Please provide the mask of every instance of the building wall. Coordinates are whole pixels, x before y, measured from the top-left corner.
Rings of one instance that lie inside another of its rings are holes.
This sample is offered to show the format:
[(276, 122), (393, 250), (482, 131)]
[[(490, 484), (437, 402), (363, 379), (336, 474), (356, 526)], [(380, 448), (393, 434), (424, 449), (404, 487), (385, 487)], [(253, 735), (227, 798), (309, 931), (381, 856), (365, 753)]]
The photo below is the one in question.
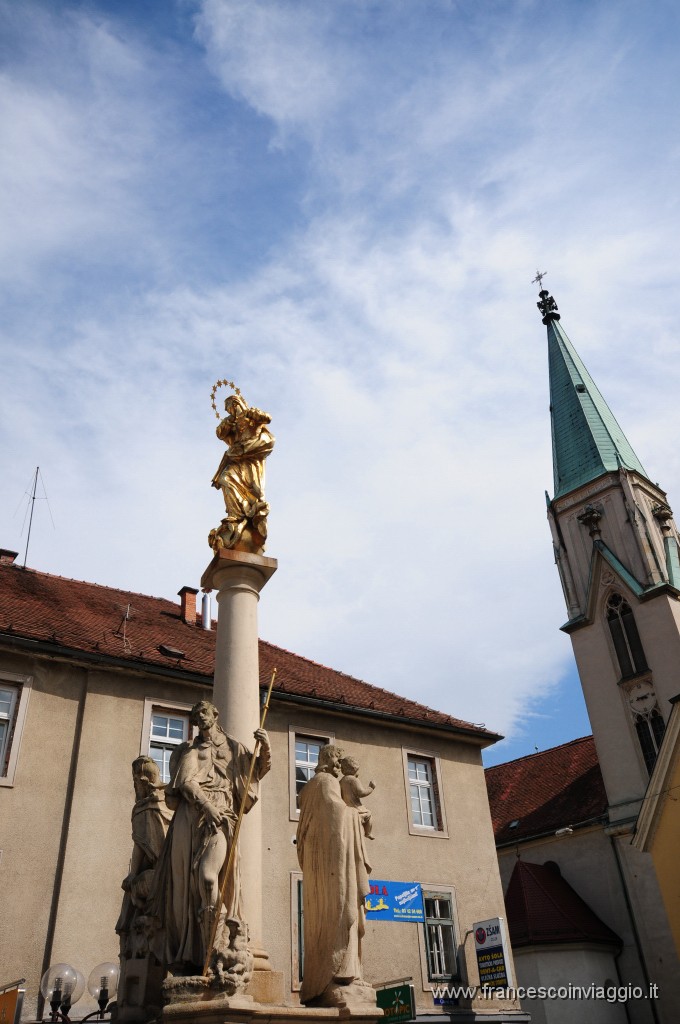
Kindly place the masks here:
[(680, 835), (680, 750), (676, 737), (669, 771), (665, 776), (663, 783), (663, 792), (659, 794), (658, 814), (649, 846), (654, 865), (678, 956), (680, 956), (680, 873), (678, 869), (678, 844)]
[(522, 1000), (523, 1009), (531, 1014), (532, 1024), (572, 1024), (576, 1018), (592, 1024), (625, 1024), (628, 1020), (624, 1004), (607, 998), (592, 998), (578, 1001), (560, 996), (560, 991), (572, 991), (578, 987), (587, 990), (593, 985), (610, 992), (621, 987), (617, 985), (615, 957), (612, 952), (595, 948), (577, 949), (566, 947), (529, 947), (515, 951), (515, 961), (520, 985), (525, 988), (552, 990), (558, 994), (556, 998), (540, 997)]
[[(565, 837), (549, 837), (521, 845), (521, 858), (532, 863), (557, 862), (564, 878), (591, 908), (623, 941), (623, 950), (617, 962), (621, 983), (647, 989), (648, 980), (659, 985), (658, 1006), (662, 1021), (673, 1024), (680, 1018), (680, 965), (676, 956), (651, 857), (631, 847), (629, 835), (612, 838), (600, 827), (576, 831)], [(636, 1001), (628, 1005), (632, 1024), (655, 1024), (649, 1001)], [(517, 857), (515, 848), (499, 851), (501, 880), (505, 892)], [(626, 885), (624, 890), (617, 862), (617, 853)], [(638, 940), (643, 948), (644, 967), (638, 952)]]
[[(289, 726), (300, 732), (333, 732), (335, 742), (359, 760), (361, 780), (376, 782), (375, 792), (363, 800), (373, 815), (374, 842), (367, 843), (373, 878), (423, 882), (433, 887), (454, 888), (463, 984), (479, 984), (471, 927), (475, 921), (505, 914), (479, 748), (429, 732), (375, 725), (356, 718), (320, 714), (296, 706), (276, 705), (272, 710), (268, 724), (272, 738), (274, 764), (286, 764)], [(299, 871), (294, 841), (296, 821), (290, 819), (287, 773), (277, 770), (262, 782), (264, 822), (276, 820), (276, 829), (267, 834), (264, 871), (265, 884), (264, 907), (279, 908), (275, 928), (270, 930), (269, 951), (275, 968), (285, 970), (287, 988), (291, 980), (290, 927), (284, 900), (290, 885), (280, 867), (285, 864), (286, 876)], [(431, 984), (422, 985), (422, 925), (368, 921), (364, 951), (365, 977), (374, 984), (413, 975), (419, 1008), (432, 1011)], [(447, 834), (411, 835), (408, 830), (408, 794), (404, 773), (402, 747), (438, 757), (441, 771), (440, 792), (446, 818)], [(494, 1000), (494, 1008), (515, 1005)], [(285, 816), (276, 816), (276, 808), (285, 808)]]
[[(0, 881), (4, 894), (0, 947), (1, 981), (26, 976), (25, 1018), (35, 1016), (40, 975), (48, 964), (67, 961), (87, 975), (99, 962), (118, 960), (118, 941), (114, 929), (122, 901), (121, 881), (126, 876), (132, 847), (130, 817), (134, 799), (130, 764), (147, 747), (143, 729), (145, 700), (188, 706), (208, 695), (208, 689), (156, 677), (0, 652), (0, 670), (34, 676), (14, 785), (0, 788)], [(478, 984), (471, 926), (477, 920), (503, 915), (503, 901), (479, 748), (434, 730), (403, 728), (342, 713), (325, 713), (274, 699), (267, 724), (273, 747), (273, 768), (262, 784), (263, 821), (264, 939), (273, 968), (283, 972), (290, 1002), (297, 1000), (293, 975), (291, 880), (299, 870), (294, 839), (297, 823), (290, 809), (289, 729), (329, 734), (360, 762), (362, 780), (374, 779), (377, 790), (364, 802), (373, 813), (374, 842), (368, 842), (374, 878), (423, 882), (452, 890), (463, 983)], [(431, 986), (424, 978), (423, 927), (417, 924), (369, 922), (364, 949), (365, 976), (374, 984), (413, 975), (419, 1009), (432, 1012)], [(447, 826), (446, 834), (410, 834), (403, 747), (438, 758), (440, 795)], [(76, 1005), (78, 1017), (95, 1008), (88, 996)], [(497, 1010), (510, 1005), (495, 1001), (480, 1008)], [(58, 905), (54, 885), (62, 871)], [(50, 910), (56, 907), (50, 929)]]

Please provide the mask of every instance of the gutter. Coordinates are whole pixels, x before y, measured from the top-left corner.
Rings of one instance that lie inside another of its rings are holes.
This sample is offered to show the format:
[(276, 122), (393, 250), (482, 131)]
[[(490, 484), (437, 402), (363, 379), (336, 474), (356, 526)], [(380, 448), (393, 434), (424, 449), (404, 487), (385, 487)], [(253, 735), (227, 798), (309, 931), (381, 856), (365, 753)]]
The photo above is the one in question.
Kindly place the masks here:
[[(56, 659), (136, 674), (141, 676), (150, 675), (198, 687), (212, 689), (214, 679), (204, 674), (183, 669), (124, 659), (109, 655), (72, 649), (58, 644), (19, 637), (5, 632), (0, 634), (0, 641), (19, 650)], [(391, 714), (350, 704), (344, 705), (332, 701), (273, 690), (272, 697), (278, 701), (311, 706), (338, 714), (346, 714), (351, 717), (361, 716), (405, 727), (444, 732), (483, 746), (488, 746), (502, 739), (501, 735), (480, 730)]]
[(135, 660), (120, 659), (114, 656), (77, 650), (54, 643), (32, 640), (4, 632), (0, 634), (0, 643), (7, 642), (7, 646), (32, 653), (71, 662), (75, 661), (90, 666), (104, 667), (119, 671), (125, 671), (140, 675), (149, 674), (204, 687), (212, 687), (212, 678), (197, 672)]
[[(553, 828), (542, 832), (526, 835), (521, 835), (505, 841), (496, 843), (496, 850), (517, 847), (522, 844), (549, 837), (556, 838), (556, 829)], [(577, 823), (571, 826), (572, 830), (579, 830), (599, 824), (606, 824), (609, 820), (607, 814), (597, 816)], [(557, 838), (563, 838), (563, 836), (557, 836)]]
[(337, 714), (344, 714), (349, 717), (362, 716), (397, 725), (410, 728), (417, 727), (428, 731), (433, 730), (454, 734), (469, 741), (476, 741), (481, 745), (485, 743), (489, 745), (503, 739), (500, 735), (450, 724), (431, 722), (426, 719), (417, 719), (392, 714), (350, 704), (343, 705), (333, 701), (293, 694), (283, 691), (274, 690), (272, 696), (283, 703), (290, 703), (311, 706)]

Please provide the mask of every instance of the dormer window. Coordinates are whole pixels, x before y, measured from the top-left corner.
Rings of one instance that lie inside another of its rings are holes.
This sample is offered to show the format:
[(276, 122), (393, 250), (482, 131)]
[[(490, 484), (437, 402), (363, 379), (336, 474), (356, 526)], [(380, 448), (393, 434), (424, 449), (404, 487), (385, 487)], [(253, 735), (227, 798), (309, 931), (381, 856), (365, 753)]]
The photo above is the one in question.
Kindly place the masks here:
[(627, 678), (648, 670), (645, 656), (631, 607), (625, 599), (619, 593), (612, 593), (607, 601), (606, 610), (607, 620), (620, 669), (622, 678)]

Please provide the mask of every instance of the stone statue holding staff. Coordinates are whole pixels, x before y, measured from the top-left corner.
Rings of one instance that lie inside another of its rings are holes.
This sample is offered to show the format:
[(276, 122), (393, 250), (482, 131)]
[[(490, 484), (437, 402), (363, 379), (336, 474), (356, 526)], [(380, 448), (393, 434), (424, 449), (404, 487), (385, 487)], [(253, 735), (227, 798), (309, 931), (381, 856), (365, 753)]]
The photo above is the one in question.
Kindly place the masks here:
[[(238, 849), (233, 849), (235, 829), (240, 813), (247, 813), (259, 797), (259, 780), (269, 771), (271, 763), (270, 744), (264, 728), (254, 732), (259, 751), (255, 757), (241, 743), (226, 734), (218, 723), (218, 710), (208, 701), (199, 701), (192, 709), (190, 719), (199, 731), (194, 741), (183, 745), (172, 769), (172, 778), (165, 795), (178, 803), (157, 872), (156, 912), (161, 925), (157, 954), (173, 977), (191, 977), (205, 984), (204, 965), (208, 964), (208, 981), (229, 994), (246, 985), (253, 964), (247, 948), (247, 928), (243, 917)], [(172, 984), (165, 981), (166, 994), (172, 998)]]

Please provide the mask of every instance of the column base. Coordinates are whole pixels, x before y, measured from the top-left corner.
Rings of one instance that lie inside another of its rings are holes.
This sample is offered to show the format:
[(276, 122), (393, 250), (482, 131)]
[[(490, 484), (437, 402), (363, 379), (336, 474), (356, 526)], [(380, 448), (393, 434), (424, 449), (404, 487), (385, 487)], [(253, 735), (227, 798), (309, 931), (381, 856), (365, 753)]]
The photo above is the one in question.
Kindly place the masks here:
[(383, 1010), (376, 1007), (371, 1011), (333, 1008), (307, 1008), (298, 1006), (264, 1005), (247, 1001), (247, 996), (238, 998), (226, 998), (164, 1007), (162, 1018), (163, 1024), (335, 1024), (340, 1021), (348, 1021), (352, 1024), (374, 1024), (384, 1016)]

